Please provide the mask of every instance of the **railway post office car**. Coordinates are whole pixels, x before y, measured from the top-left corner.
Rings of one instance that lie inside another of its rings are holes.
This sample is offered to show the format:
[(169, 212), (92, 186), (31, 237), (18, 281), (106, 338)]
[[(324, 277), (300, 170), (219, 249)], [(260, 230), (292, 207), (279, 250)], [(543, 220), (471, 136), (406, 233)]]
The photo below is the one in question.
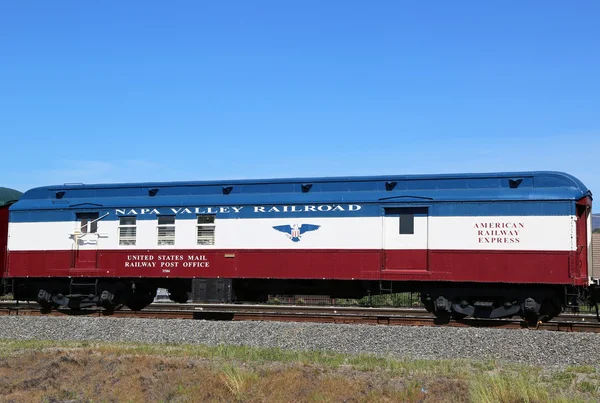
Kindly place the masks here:
[(138, 310), (152, 302), (158, 288), (167, 288), (172, 301), (186, 302), (192, 278), (225, 279), (231, 283), (233, 300), (260, 301), (270, 294), (311, 293), (336, 297), (355, 298), (387, 292), (418, 291), (427, 309), (441, 317), (506, 317), (516, 315), (535, 319), (555, 317), (565, 305), (588, 300), (594, 295), (595, 281), (588, 274), (591, 257), (591, 192), (575, 177), (561, 172), (513, 172), (503, 173), (322, 178), (49, 186), (31, 189), (10, 207), (8, 254), (5, 282), (11, 285), (16, 299), (37, 301), (48, 309), (60, 305), (79, 307), (97, 304), (109, 309), (120, 303)]

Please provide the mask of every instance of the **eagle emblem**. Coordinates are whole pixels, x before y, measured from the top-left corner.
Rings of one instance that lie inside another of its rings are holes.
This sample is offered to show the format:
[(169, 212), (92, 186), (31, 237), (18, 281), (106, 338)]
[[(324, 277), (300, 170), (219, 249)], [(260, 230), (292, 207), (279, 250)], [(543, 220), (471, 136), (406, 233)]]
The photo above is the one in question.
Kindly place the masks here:
[(285, 233), (288, 238), (294, 242), (299, 242), (305, 232), (318, 230), (317, 229), (321, 227), (319, 225), (305, 224), (295, 224), (291, 225), (286, 225), (274, 226), (273, 228), (278, 231)]

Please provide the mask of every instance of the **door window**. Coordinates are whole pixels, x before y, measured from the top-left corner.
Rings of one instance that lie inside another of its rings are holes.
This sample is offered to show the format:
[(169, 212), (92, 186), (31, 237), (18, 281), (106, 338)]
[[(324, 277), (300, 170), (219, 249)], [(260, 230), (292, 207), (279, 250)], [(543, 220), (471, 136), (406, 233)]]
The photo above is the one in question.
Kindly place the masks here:
[(404, 208), (386, 208), (385, 211), (386, 216), (399, 216), (399, 224), (398, 233), (402, 235), (410, 235), (415, 234), (415, 216), (427, 216), (428, 212), (428, 207), (406, 207)]

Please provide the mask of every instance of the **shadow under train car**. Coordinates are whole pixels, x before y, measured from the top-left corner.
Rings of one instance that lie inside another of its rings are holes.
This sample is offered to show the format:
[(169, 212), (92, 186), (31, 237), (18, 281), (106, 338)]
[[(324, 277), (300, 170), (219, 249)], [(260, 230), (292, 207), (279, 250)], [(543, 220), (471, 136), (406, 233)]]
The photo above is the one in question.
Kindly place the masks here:
[[(227, 303), (232, 302), (232, 281), (229, 279), (192, 279), (192, 291), (188, 293), (188, 303), (196, 302), (199, 303)], [(168, 290), (164, 288), (158, 288), (154, 303), (170, 303), (175, 302), (170, 299)]]

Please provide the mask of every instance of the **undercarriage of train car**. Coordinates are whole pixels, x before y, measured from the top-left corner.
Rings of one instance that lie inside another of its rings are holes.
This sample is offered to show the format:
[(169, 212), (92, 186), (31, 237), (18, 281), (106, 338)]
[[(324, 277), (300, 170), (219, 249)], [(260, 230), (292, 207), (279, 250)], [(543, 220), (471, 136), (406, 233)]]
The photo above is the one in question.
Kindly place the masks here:
[(600, 287), (578, 287), (559, 285), (511, 285), (507, 284), (403, 282), (377, 281), (233, 279), (203, 279), (79, 278), (45, 279), (28, 278), (5, 281), (5, 289), (13, 294), (15, 301), (36, 301), (45, 312), (59, 308), (68, 308), (74, 310), (101, 307), (110, 312), (123, 306), (135, 311), (142, 310), (155, 301), (158, 289), (166, 289), (170, 300), (177, 303), (186, 303), (191, 301), (227, 303), (273, 303), (273, 296), (290, 295), (309, 295), (328, 296), (334, 305), (341, 300), (360, 300), (363, 306), (377, 306), (371, 301), (381, 297), (410, 293), (419, 295), (419, 305), (437, 317), (440, 323), (467, 318), (506, 318), (519, 317), (529, 322), (548, 321), (567, 309), (577, 311), (585, 306), (594, 307), (600, 298)]
[(95, 307), (101, 307), (108, 311), (112, 311), (123, 306), (135, 311), (142, 310), (155, 300), (159, 287), (168, 290), (169, 298), (173, 301), (179, 303), (188, 303), (191, 284), (191, 279), (134, 279), (120, 278), (116, 279), (106, 278), (58, 278), (48, 279), (34, 278), (32, 279), (13, 279), (6, 289), (13, 292), (14, 299), (18, 301), (34, 301), (38, 303), (44, 312), (61, 307), (77, 310)]

